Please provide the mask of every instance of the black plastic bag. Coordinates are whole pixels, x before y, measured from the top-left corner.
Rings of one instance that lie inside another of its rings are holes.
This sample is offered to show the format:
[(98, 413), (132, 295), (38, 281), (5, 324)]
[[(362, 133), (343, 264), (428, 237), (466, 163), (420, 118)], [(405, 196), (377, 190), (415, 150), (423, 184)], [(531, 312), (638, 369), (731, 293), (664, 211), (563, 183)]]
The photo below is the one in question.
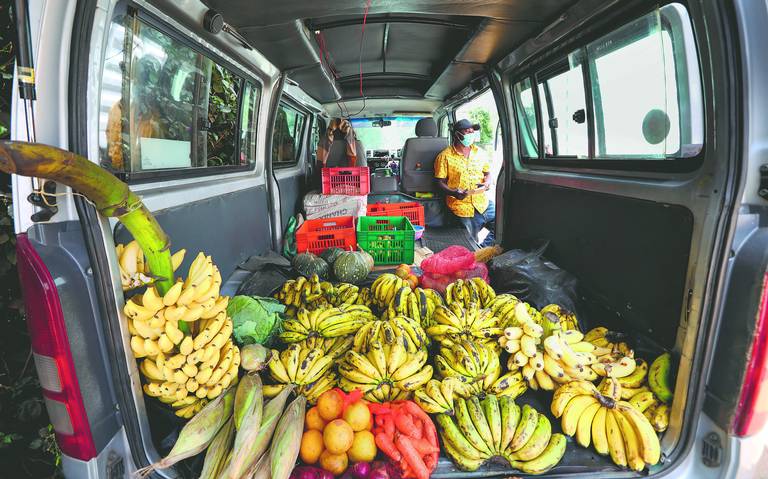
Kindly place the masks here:
[(290, 279), (295, 278), (296, 274), (292, 269), (289, 261), (285, 258), (279, 255), (270, 252), (268, 255), (251, 257), (237, 268), (250, 271), (251, 275), (244, 280), (237, 291), (237, 295), (257, 296), (268, 297), (286, 281)]
[(557, 304), (567, 309), (576, 312), (577, 299), (577, 281), (576, 277), (542, 257), (549, 244), (548, 240), (530, 251), (515, 249), (491, 259), (489, 271), (491, 284), (498, 294), (505, 293), (510, 293), (540, 309), (549, 304)]

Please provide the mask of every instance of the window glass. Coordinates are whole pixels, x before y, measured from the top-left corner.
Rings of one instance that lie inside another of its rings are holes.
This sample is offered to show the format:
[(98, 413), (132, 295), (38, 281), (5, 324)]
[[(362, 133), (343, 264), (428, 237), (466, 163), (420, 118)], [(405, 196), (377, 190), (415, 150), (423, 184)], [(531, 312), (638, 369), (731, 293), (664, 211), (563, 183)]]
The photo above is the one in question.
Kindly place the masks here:
[(443, 115), (439, 120), (439, 136), (445, 138), (449, 137), (450, 131), (450, 127), (449, 122), (448, 115)]
[[(100, 144), (105, 164), (117, 172), (134, 173), (160, 170), (248, 165), (255, 160), (255, 126), (259, 89), (250, 84), (247, 96), (242, 93), (243, 80), (227, 68), (131, 14), (116, 18), (112, 25), (105, 62), (101, 96)], [(242, 97), (244, 109), (241, 117), (239, 108)]]
[(535, 106), (531, 80), (527, 78), (514, 85), (513, 90), (513, 95), (515, 106), (516, 116), (520, 137), (520, 145), (521, 155), (525, 157), (532, 158), (538, 157), (538, 134), (536, 116), (536, 106)]
[(549, 77), (543, 80), (539, 77), (539, 99), (544, 131), (544, 153), (546, 157), (557, 156), (573, 156), (582, 158), (588, 156), (588, 131), (582, 65), (578, 65), (566, 71)]
[(301, 146), (302, 136), (306, 115), (286, 104), (281, 103), (278, 108), (273, 135), (273, 146), (272, 157), (273, 165), (278, 166), (285, 166), (295, 164), (298, 162)]
[(241, 137), (240, 142), (240, 164), (248, 164), (255, 161), (256, 153), (256, 126), (257, 122), (258, 106), (260, 98), (260, 89), (249, 82), (247, 82), (244, 90), (242, 104), (243, 109), (240, 120), (240, 133)]
[(683, 13), (690, 28), (690, 22), (681, 6), (672, 4), (632, 22), (586, 47), (590, 63), (591, 85), (595, 117), (595, 153), (597, 158), (623, 158), (654, 159), (695, 156), (701, 150), (703, 115), (697, 105), (701, 105), (698, 71), (694, 68), (690, 71), (686, 59), (686, 45), (692, 45), (692, 38), (686, 38), (686, 31), (679, 20)]
[(474, 123), (480, 124), (480, 138), (476, 144), (485, 154), (491, 164), (490, 175), (493, 180), (492, 186), (488, 193), (489, 198), (495, 198), (495, 182), (503, 162), (503, 142), (496, 142), (496, 133), (499, 127), (499, 117), (496, 103), (492, 91), (489, 89), (458, 107), (455, 111), (455, 120), (467, 119)]

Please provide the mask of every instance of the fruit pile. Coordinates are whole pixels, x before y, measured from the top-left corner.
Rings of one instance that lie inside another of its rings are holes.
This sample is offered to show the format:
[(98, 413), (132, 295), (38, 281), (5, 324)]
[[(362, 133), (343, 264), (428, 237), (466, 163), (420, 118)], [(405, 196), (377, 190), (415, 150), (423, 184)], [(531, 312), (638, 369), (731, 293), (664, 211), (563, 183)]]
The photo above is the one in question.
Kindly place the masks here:
[[(153, 283), (154, 279), (148, 265), (145, 261), (144, 254), (136, 240), (133, 240), (126, 244), (116, 244), (116, 253), (118, 260), (122, 290), (127, 291), (141, 287)], [(171, 256), (173, 271), (176, 271), (182, 262), (186, 252), (183, 248)]]
[(331, 389), (319, 396), (316, 406), (308, 409), (304, 422), (305, 430), (301, 438), (300, 449), (300, 457), (303, 463), (310, 465), (318, 464), (323, 469), (337, 476), (342, 474), (352, 462), (372, 462), (377, 454), (377, 446), (373, 432), (373, 418), (366, 403), (360, 399), (360, 394), (347, 395), (336, 389)]
[(124, 309), (131, 337), (130, 344), (135, 357), (140, 360), (139, 369), (146, 381), (143, 387), (146, 394), (170, 405), (179, 417), (190, 418), (204, 407), (208, 400), (216, 398), (238, 379), (240, 356), (239, 348), (232, 341), (232, 322), (225, 312), (229, 298), (219, 294), (222, 278), (211, 258), (200, 253), (191, 264), (186, 280), (179, 279), (162, 297), (154, 286), (148, 286), (144, 293), (134, 295), (126, 301)]
[(527, 404), (520, 407), (508, 396), (497, 397), (489, 394), (482, 400), (475, 396), (468, 399), (456, 399), (453, 418), (446, 414), (437, 414), (444, 449), (460, 469), (467, 471), (475, 471), (491, 457), (501, 457), (507, 460), (513, 468), (529, 474), (542, 474), (556, 465), (564, 455), (567, 443), (563, 434), (551, 434), (551, 424), (548, 418)]

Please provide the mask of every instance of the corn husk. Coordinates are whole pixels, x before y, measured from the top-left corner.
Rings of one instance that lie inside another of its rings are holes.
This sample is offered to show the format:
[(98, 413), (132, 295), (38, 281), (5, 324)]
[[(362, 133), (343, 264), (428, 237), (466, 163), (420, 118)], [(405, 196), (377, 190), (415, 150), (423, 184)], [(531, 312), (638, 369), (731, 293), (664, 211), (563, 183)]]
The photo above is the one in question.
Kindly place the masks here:
[(294, 386), (288, 386), (264, 406), (260, 424), (254, 421), (255, 414), (247, 415), (243, 420), (241, 427), (237, 432), (231, 460), (229, 465), (222, 477), (232, 479), (239, 479), (245, 476), (266, 451), (284, 409), (288, 397)]
[(206, 452), (204, 463), (199, 479), (217, 479), (226, 466), (226, 460), (232, 448), (235, 432), (234, 419), (230, 418), (224, 426), (218, 432), (211, 443)]
[(270, 454), (264, 453), (257, 463), (251, 469), (246, 477), (249, 479), (271, 479), (270, 464)]
[(168, 455), (159, 461), (137, 471), (137, 475), (144, 478), (154, 470), (167, 468), (182, 460), (198, 454), (207, 448), (214, 439), (218, 432), (232, 416), (235, 391), (235, 388), (229, 388), (226, 392), (209, 403), (198, 413), (187, 422), (180, 432), (177, 440)]
[(258, 414), (258, 416), (251, 420), (255, 423), (260, 424), (263, 410), (263, 389), (260, 377), (257, 373), (249, 373), (242, 378), (237, 388), (234, 404), (234, 420), (235, 428), (239, 430), (246, 416), (250, 416), (254, 414)]
[(303, 422), (306, 406), (306, 398), (300, 395), (287, 407), (276, 427), (270, 450), (271, 479), (287, 479), (295, 465), (299, 452), (303, 430)]

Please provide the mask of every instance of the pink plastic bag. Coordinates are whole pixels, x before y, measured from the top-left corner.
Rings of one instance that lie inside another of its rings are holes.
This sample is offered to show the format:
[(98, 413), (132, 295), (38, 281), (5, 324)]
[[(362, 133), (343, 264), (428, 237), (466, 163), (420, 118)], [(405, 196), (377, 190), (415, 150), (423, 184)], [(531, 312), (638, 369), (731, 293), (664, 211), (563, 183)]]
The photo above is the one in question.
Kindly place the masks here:
[(460, 271), (471, 269), (475, 261), (474, 254), (462, 246), (453, 245), (442, 251), (423, 260), (421, 264), (422, 270), (426, 273), (435, 273), (445, 275), (451, 275)]
[(489, 277), (488, 274), (488, 269), (486, 265), (487, 264), (475, 262), (470, 269), (460, 271), (456, 275), (456, 279), (468, 279), (478, 277), (483, 279), (483, 281), (488, 282)]

